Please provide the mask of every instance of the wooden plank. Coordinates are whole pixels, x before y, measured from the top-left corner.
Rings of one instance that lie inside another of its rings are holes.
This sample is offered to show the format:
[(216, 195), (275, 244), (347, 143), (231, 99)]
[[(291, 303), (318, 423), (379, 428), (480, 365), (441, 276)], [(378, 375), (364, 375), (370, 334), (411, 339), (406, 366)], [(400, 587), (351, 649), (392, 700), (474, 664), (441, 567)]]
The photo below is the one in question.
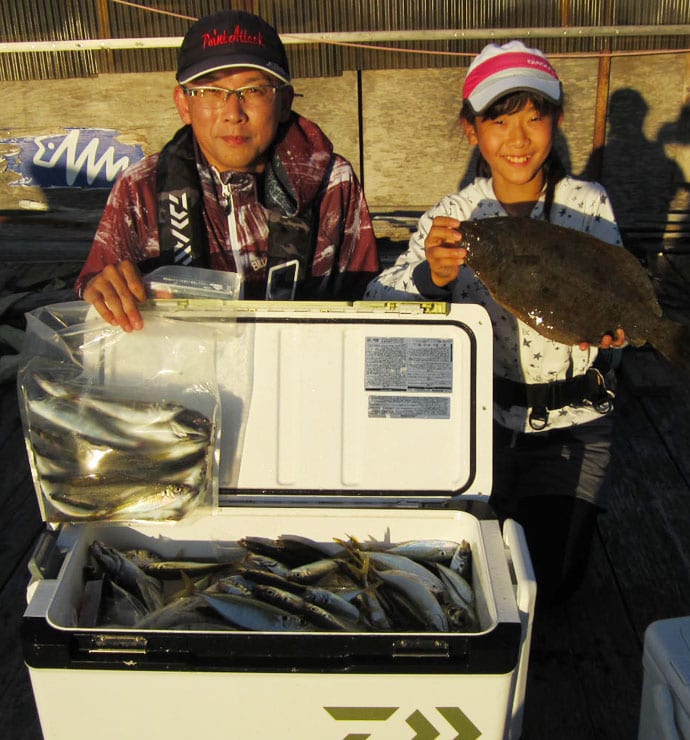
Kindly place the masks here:
[(667, 253), (665, 256), (670, 266), (671, 265), (678, 275), (687, 285), (690, 290), (690, 254)]
[(0, 672), (0, 715), (3, 719), (2, 735), (5, 740), (42, 740), (42, 734), (27, 668), (23, 659), (21, 642), (18, 638), (20, 620), (25, 608), (26, 600), (25, 594), (28, 581), (27, 562), (29, 554), (25, 554), (22, 558), (16, 561), (16, 568), (10, 580), (0, 592), (0, 619), (4, 627), (0, 632), (0, 650), (3, 657), (3, 663)]
[[(600, 518), (599, 525), (606, 551), (615, 568), (616, 578), (627, 602), (631, 621), (641, 642), (646, 626), (654, 620), (690, 614), (690, 546), (687, 534), (690, 530), (690, 487), (678, 468), (687, 464), (674, 457), (640, 402), (623, 388), (619, 393), (616, 413), (609, 508), (607, 514)], [(687, 458), (687, 448), (682, 459)]]
[(40, 740), (42, 736), (27, 670), (23, 660), (19, 629), (20, 620), (26, 605), (26, 588), (29, 578), (27, 563), (38, 535), (43, 526), (30, 476), (27, 456), (20, 423), (15, 383), (5, 383), (0, 388), (0, 458), (3, 462), (4, 473), (0, 480), (0, 504), (3, 514), (0, 524), (0, 620), (4, 628), (0, 631), (0, 653), (3, 657), (2, 669), (0, 669), (0, 715), (3, 719), (3, 736), (9, 740)]
[(8, 441), (16, 432), (19, 421), (19, 413), (16, 392), (16, 388), (14, 383), (5, 383), (0, 386), (0, 459), (7, 461), (10, 459), (3, 455), (4, 446)]
[[(530, 740), (595, 737), (599, 740), (625, 740), (636, 736), (642, 683), (642, 646), (645, 627), (654, 620), (690, 613), (690, 569), (687, 533), (690, 529), (690, 492), (687, 481), (680, 472), (688, 463), (687, 439), (682, 428), (678, 434), (673, 434), (690, 409), (686, 394), (675, 399), (662, 394), (639, 396), (639, 388), (630, 390), (629, 373), (624, 375), (618, 395), (614, 437), (609, 509), (598, 521), (599, 536), (594, 543), (586, 578), (582, 587), (566, 604), (536, 611), (528, 680), (524, 737)], [(651, 376), (667, 378), (668, 367), (653, 351), (641, 352)]]
[(35, 492), (30, 474), (23, 434), (18, 426), (2, 447), (1, 455), (3, 460), (13, 462), (5, 467), (4, 474), (0, 479), (0, 506), (4, 514), (0, 522), (0, 550), (4, 556), (0, 561), (0, 587), (6, 583), (11, 577), (17, 562), (32, 546), (42, 528), (42, 524)]
[(636, 736), (641, 688), (641, 645), (629, 622), (605, 551), (598, 538), (594, 541), (586, 578), (582, 586), (567, 603), (544, 608), (538, 607), (535, 617), (528, 677), (523, 738), (527, 740), (580, 740), (585, 737), (600, 740), (628, 740)]
[[(629, 393), (638, 398), (645, 414), (635, 414), (634, 418), (646, 419), (653, 427), (684, 480), (690, 486), (690, 458), (687, 453), (687, 446), (690, 439), (690, 389), (687, 374), (674, 368), (658, 353), (650, 349), (626, 351), (622, 369), (624, 380), (622, 387), (622, 401), (626, 403)], [(646, 428), (638, 431), (645, 435)]]
[(648, 346), (640, 349), (629, 348), (625, 350), (619, 375), (625, 383), (629, 392), (637, 396), (643, 395), (652, 397), (667, 396), (671, 394), (674, 383), (668, 364), (662, 361), (658, 354)]
[[(525, 711), (525, 740), (573, 740), (591, 736), (601, 740), (627, 740), (636, 735), (642, 676), (642, 635), (649, 621), (690, 612), (690, 592), (687, 535), (690, 524), (690, 495), (683, 471), (690, 457), (681, 423), (689, 414), (688, 393), (650, 396), (630, 386), (627, 358), (619, 393), (614, 442), (613, 481), (609, 511), (599, 521), (600, 536), (595, 540), (585, 584), (566, 604), (536, 611)], [(3, 555), (0, 565), (8, 576), (0, 595), (0, 615), (7, 627), (0, 638), (0, 649), (10, 657), (0, 670), (0, 712), (10, 740), (39, 740), (40, 734), (26, 671), (21, 658), (17, 629), (23, 608), (28, 548), (21, 543), (35, 539), (30, 508), (29, 481), (16, 472), (20, 487), (0, 500), (15, 508), (25, 508), (23, 522), (11, 517), (0, 539)], [(0, 454), (8, 471), (21, 456), (14, 386), (7, 384), (0, 389), (0, 436), (6, 430)], [(664, 367), (651, 352), (635, 350), (632, 356), (645, 356), (649, 372), (664, 378)]]

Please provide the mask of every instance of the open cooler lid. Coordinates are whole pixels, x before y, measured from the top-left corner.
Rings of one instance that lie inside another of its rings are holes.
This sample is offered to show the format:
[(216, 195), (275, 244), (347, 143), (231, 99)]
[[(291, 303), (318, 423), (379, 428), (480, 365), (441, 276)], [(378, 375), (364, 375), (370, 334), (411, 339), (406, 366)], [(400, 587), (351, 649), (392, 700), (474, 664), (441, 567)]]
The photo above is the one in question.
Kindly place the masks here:
[[(383, 497), (427, 500), (472, 494), (488, 496), (491, 486), (492, 378), (492, 331), (487, 312), (479, 306), (438, 303), (339, 303), (162, 301), (156, 304), (156, 313), (180, 321), (180, 331), (194, 337), (201, 323), (216, 331), (216, 379), (220, 390), (222, 413), (219, 484), (221, 504), (269, 498), (291, 502), (303, 495), (313, 504), (315, 495), (342, 498), (357, 497), (359, 506), (367, 496), (380, 504)], [(127, 338), (142, 343), (141, 354), (157, 362), (156, 337), (145, 329)], [(130, 370), (114, 353), (106, 381), (116, 381)]]
[(166, 398), (181, 389), (186, 395), (205, 385), (217, 388), (220, 409), (213, 480), (219, 487), (211, 502), (221, 507), (242, 505), (313, 506), (327, 500), (329, 504), (367, 506), (444, 505), (456, 497), (488, 499), (491, 487), (492, 415), (492, 330), (489, 316), (481, 306), (438, 303), (260, 302), (180, 298), (147, 303), (143, 330), (126, 334), (109, 326), (90, 308), (78, 349), (80, 366), (104, 388), (163, 388)]

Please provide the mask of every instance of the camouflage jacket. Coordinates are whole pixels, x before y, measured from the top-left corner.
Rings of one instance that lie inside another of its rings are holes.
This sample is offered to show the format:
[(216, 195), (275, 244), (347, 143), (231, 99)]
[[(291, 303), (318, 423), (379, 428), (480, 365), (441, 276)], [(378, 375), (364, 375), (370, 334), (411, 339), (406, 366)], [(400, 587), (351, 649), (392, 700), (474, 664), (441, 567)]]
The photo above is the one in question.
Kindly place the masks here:
[[(368, 209), (362, 189), (349, 162), (334, 152), (332, 144), (316, 124), (293, 113), (288, 124), (278, 136), (265, 177), (242, 173), (219, 173), (208, 164), (196, 144), (195, 150), (203, 203), (201, 210), (207, 241), (207, 267), (239, 273), (244, 280), (246, 298), (263, 298), (266, 286), (270, 229), (273, 221), (299, 222), (301, 231), (305, 231), (308, 254), (297, 297), (307, 299), (357, 299), (379, 268), (375, 239)], [(157, 173), (161, 153), (147, 157), (132, 166), (118, 178), (110, 194), (89, 254), (75, 285), (75, 292), (80, 298), (88, 281), (107, 265), (130, 259), (146, 272), (161, 263)]]

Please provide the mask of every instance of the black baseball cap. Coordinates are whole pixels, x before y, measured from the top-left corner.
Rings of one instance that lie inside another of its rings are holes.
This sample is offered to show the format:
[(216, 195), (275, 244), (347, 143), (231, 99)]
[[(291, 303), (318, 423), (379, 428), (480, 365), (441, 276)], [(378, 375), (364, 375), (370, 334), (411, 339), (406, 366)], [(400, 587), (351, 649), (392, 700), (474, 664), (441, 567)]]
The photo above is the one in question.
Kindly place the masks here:
[(178, 57), (177, 80), (181, 85), (219, 70), (236, 67), (250, 67), (263, 70), (286, 83), (290, 82), (289, 64), (284, 46), (275, 29), (258, 16), (244, 11), (226, 10), (202, 18), (193, 24), (185, 35)]

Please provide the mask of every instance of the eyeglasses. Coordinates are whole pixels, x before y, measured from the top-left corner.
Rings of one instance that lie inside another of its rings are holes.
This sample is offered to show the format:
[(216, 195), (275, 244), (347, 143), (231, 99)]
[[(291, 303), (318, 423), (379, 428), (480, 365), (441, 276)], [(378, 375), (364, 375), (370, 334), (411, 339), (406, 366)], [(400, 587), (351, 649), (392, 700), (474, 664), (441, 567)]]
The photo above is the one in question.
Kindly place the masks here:
[(209, 86), (190, 87), (182, 86), (183, 91), (187, 96), (197, 98), (202, 106), (208, 109), (221, 109), (226, 103), (230, 96), (235, 95), (240, 103), (247, 109), (258, 109), (269, 105), (274, 99), (276, 91), (288, 85), (278, 85), (264, 84), (245, 86), (234, 90), (219, 87)]

